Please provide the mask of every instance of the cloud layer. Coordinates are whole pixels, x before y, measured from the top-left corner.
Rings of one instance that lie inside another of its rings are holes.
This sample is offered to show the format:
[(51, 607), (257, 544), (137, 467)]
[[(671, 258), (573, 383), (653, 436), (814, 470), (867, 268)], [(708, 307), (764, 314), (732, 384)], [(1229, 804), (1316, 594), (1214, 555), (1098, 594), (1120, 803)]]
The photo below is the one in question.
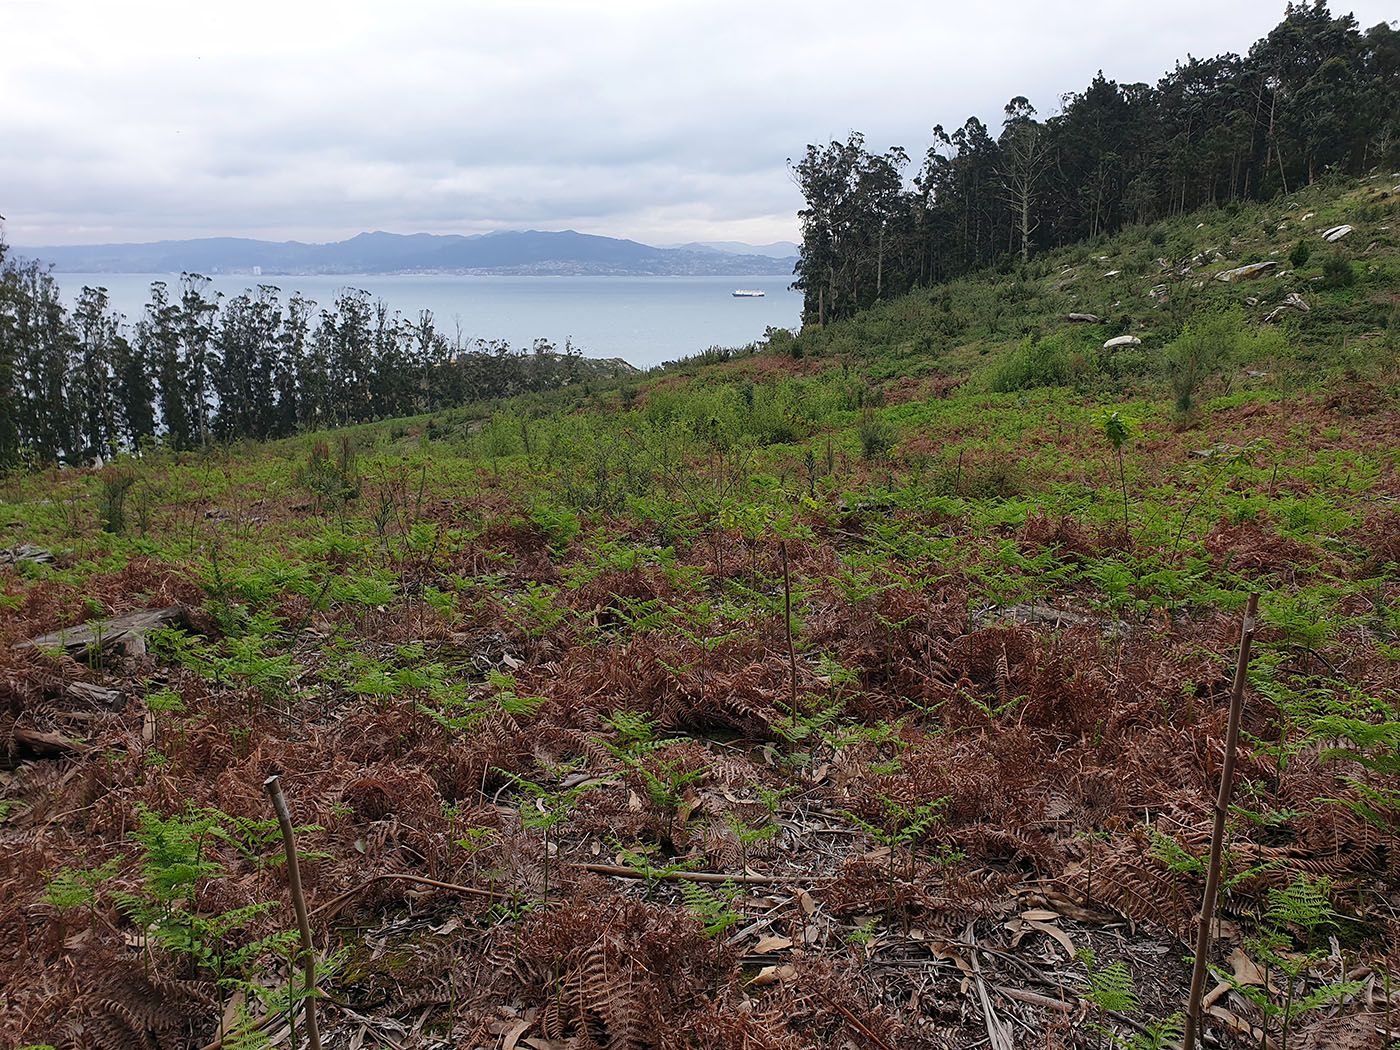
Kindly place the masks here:
[[(1154, 80), (1181, 56), (1243, 50), (1282, 16), (1274, 0), (1189, 0), (1154, 6), (1093, 0), (1055, 5), (1014, 0), (978, 5), (914, 2), (671, 0), (492, 0), (196, 5), (140, 0), (120, 4), (54, 0), (4, 0), (0, 98), (0, 207), (9, 241), (20, 244), (87, 243), (219, 235), (330, 241), (367, 229), (469, 233), (502, 228), (577, 229), (663, 243), (696, 239), (772, 240), (795, 237), (799, 197), (784, 167), (805, 145), (862, 129), (876, 147), (898, 142), (919, 153), (935, 123), (957, 124), (973, 113), (992, 123), (1011, 94), (1027, 94), (1042, 112), (1053, 112), (1061, 93), (1083, 87), (1097, 68), (1122, 81)], [(1390, 5), (1367, 0), (1350, 5), (1364, 27), (1384, 19)]]

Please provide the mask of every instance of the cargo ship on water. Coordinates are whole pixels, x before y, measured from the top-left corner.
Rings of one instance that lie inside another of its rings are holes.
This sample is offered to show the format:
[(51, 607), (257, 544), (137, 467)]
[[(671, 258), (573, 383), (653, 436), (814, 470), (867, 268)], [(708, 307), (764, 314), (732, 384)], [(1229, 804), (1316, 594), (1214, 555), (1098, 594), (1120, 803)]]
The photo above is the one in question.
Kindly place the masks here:
[(732, 292), (732, 296), (738, 298), (750, 298), (765, 297), (765, 292), (761, 290), (742, 289), (737, 289)]

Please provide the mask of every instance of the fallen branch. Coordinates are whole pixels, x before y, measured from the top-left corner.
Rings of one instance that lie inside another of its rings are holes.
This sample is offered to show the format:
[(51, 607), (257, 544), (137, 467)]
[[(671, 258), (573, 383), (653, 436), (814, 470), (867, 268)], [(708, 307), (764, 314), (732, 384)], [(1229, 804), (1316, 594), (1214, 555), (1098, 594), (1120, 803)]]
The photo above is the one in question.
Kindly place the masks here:
[(141, 610), (118, 617), (92, 620), (17, 644), (18, 649), (62, 649), (72, 652), (93, 649), (101, 651), (121, 647), (129, 656), (141, 655), (146, 651), (145, 634), (153, 628), (169, 625), (187, 626), (189, 622), (189, 610), (182, 605), (155, 609)]
[(703, 883), (723, 883), (730, 882), (740, 885), (772, 885), (802, 881), (807, 882), (815, 880), (792, 877), (744, 875), (731, 875), (723, 873), (679, 870), (650, 871), (599, 863), (574, 863), (572, 867), (581, 870), (618, 877), (667, 881), (687, 881)]
[(1010, 1023), (1006, 1023), (1004, 1029), (1002, 1021), (995, 1011), (983, 976), (978, 958), (979, 947), (970, 922), (964, 936), (973, 946), (969, 954), (969, 962), (975, 982), (981, 1006), (989, 1043), (996, 1050), (1014, 1050), (1014, 1040)]
[(509, 894), (463, 885), (440, 881), (425, 877), (406, 873), (384, 873), (372, 877), (318, 906), (309, 912), (309, 916), (319, 916), (324, 912), (330, 911), (332, 915), (347, 901), (376, 883), (388, 881), (403, 881), (467, 895), (496, 899), (509, 898)]
[(845, 1006), (828, 995), (819, 988), (815, 988), (814, 992), (829, 1005), (841, 1013), (848, 1023), (880, 1050), (892, 1050), (889, 1044), (885, 1041), (860, 1020)]
[(1045, 995), (1027, 990), (1014, 988), (998, 984), (992, 984), (991, 988), (1006, 997), (1026, 1004), (1054, 1010), (1065, 1013), (1073, 1013), (1075, 1007), (1068, 1003)]

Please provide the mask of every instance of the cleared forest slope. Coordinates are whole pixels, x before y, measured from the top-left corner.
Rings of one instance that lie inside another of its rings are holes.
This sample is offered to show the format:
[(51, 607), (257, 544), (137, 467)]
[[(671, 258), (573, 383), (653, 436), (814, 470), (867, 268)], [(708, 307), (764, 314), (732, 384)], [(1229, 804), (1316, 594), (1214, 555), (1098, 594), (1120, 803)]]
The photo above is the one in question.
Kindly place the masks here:
[[(1400, 935), (1400, 403), (1400, 176), (1312, 188), (1261, 206), (1201, 213), (881, 303), (846, 321), (636, 379), (288, 440), (9, 477), (0, 501), (0, 835), (0, 1042), (85, 1046), (286, 1045), (293, 919), (264, 779), (278, 773), (297, 822), (330, 1046), (725, 1048), (1162, 1045), (1184, 1003), (1242, 607), (1258, 591), (1262, 613), (1249, 675), (1207, 1029), (1220, 1046), (1382, 1047)], [(135, 632), (104, 620), (161, 609), (164, 625)]]

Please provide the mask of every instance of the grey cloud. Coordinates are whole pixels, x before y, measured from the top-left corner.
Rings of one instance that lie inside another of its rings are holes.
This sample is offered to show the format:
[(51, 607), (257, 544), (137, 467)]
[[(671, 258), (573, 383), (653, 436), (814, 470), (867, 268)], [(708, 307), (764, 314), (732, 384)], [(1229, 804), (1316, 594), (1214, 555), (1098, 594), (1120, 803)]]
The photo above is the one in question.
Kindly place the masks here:
[[(874, 147), (896, 142), (920, 152), (934, 123), (957, 124), (973, 112), (993, 124), (1010, 95), (1025, 92), (1043, 112), (1053, 112), (1060, 93), (1084, 86), (1097, 68), (1120, 80), (1153, 80), (1184, 54), (1244, 49), (1282, 13), (1274, 0), (1185, 0), (1169, 8), (1095, 0), (1071, 5), (1009, 0), (991, 4), (790, 2), (513, 0), (327, 4), (258, 2), (196, 8), (162, 0), (96, 5), (70, 0), (12, 2), (6, 17), (9, 54), (0, 69), (0, 202), (11, 241), (34, 244), (228, 234), (325, 240), (368, 229), (462, 232), (501, 228), (574, 228), (654, 240), (792, 238), (799, 201), (783, 164), (807, 144), (863, 128)], [(1353, 5), (1365, 26), (1384, 18), (1386, 5), (1367, 0)]]

